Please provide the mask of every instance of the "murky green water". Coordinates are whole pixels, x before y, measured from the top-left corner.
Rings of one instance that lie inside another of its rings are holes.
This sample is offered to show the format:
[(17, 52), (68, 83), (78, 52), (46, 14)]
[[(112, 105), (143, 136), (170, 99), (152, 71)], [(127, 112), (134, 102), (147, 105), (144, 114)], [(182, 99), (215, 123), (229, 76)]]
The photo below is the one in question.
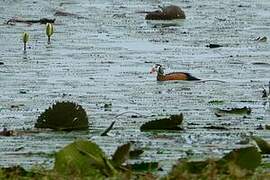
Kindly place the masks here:
[[(188, 19), (171, 22), (149, 22), (144, 20), (144, 15), (135, 11), (156, 9), (160, 2), (153, 0), (140, 1), (108, 0), (95, 1), (91, 0), (73, 1), (61, 1), (1, 0), (0, 5), (0, 19), (2, 23), (13, 17), (21, 17), (29, 19), (52, 18), (56, 9), (80, 15), (86, 18), (66, 17), (56, 17), (55, 33), (50, 46), (46, 45), (45, 26), (38, 24), (29, 25), (23, 24), (10, 25), (0, 24), (0, 61), (5, 64), (0, 66), (0, 125), (9, 129), (20, 130), (24, 128), (32, 129), (39, 114), (54, 102), (60, 100), (70, 100), (81, 104), (87, 111), (91, 124), (90, 132), (46, 132), (10, 137), (0, 137), (0, 166), (20, 165), (30, 167), (37, 164), (52, 165), (54, 159), (39, 155), (42, 153), (51, 153), (58, 150), (76, 138), (87, 138), (96, 142), (110, 155), (118, 145), (134, 140), (136, 146), (145, 148), (145, 152), (139, 160), (152, 161), (161, 161), (165, 168), (171, 165), (176, 158), (186, 157), (186, 151), (192, 150), (195, 157), (217, 157), (234, 148), (240, 147), (239, 142), (243, 134), (255, 133), (269, 140), (270, 134), (267, 130), (255, 130), (260, 124), (269, 124), (270, 111), (267, 101), (261, 98), (262, 88), (268, 84), (270, 65), (270, 50), (268, 41), (264, 43), (253, 41), (258, 36), (270, 36), (269, 28), (270, 1), (264, 0), (254, 2), (246, 0), (210, 1), (205, 0), (171, 1), (171, 3), (180, 5), (186, 13)], [(185, 116), (184, 131), (171, 133), (141, 133), (139, 128), (142, 123), (154, 119), (153, 115), (169, 115), (182, 112)], [(186, 71), (203, 80), (212, 79), (226, 81), (223, 83), (214, 81), (202, 82), (173, 82), (157, 83), (155, 77), (148, 73), (154, 63), (165, 64), (167, 72), (176, 71)], [(237, 116), (217, 118), (214, 114), (213, 108), (239, 107), (250, 106), (253, 112), (245, 118)], [(24, 56), (21, 38), (23, 31), (29, 32), (30, 36), (29, 48)], [(98, 135), (116, 119), (115, 127), (110, 133), (111, 137), (102, 137)], [(116, 115), (128, 111), (134, 111), (147, 117), (131, 118), (132, 113), (113, 119)], [(204, 127), (213, 125), (227, 127), (229, 131), (209, 130)], [(210, 49), (204, 46), (210, 43), (216, 43), (226, 46), (218, 49)], [(212, 100), (225, 100), (223, 105), (212, 105), (207, 103)], [(105, 111), (102, 107), (106, 103), (112, 103), (111, 111)]]

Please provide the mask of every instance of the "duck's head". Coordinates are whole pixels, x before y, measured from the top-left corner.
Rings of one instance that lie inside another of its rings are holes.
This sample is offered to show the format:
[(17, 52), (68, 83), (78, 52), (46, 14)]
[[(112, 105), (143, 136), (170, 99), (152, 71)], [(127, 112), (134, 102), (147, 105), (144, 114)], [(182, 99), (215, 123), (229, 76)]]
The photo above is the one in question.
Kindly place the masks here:
[(165, 70), (164, 66), (163, 68), (161, 64), (155, 64), (152, 68), (150, 72), (151, 74), (157, 72), (158, 75), (164, 75), (164, 68)]

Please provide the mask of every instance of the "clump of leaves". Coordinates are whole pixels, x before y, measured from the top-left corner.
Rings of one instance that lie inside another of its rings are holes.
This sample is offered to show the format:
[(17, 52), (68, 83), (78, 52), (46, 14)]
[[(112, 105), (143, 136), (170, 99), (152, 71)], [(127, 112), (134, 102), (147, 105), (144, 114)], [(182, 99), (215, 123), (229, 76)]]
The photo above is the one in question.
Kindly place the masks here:
[(242, 107), (244, 108), (239, 108), (223, 109), (216, 109), (216, 111), (215, 115), (219, 117), (224, 116), (227, 114), (240, 115), (247, 115), (251, 114), (251, 108), (247, 107)]
[(88, 129), (88, 118), (86, 112), (82, 107), (82, 106), (72, 102), (57, 102), (57, 103), (47, 109), (39, 116), (35, 125), (36, 128), (50, 128), (56, 130), (75, 130)]
[(182, 130), (182, 127), (180, 127), (183, 121), (183, 117), (182, 113), (179, 115), (172, 115), (168, 118), (157, 119), (153, 121), (148, 122), (142, 125), (140, 128), (141, 131), (154, 130)]
[(199, 178), (206, 179), (218, 179), (223, 176), (229, 178), (242, 178), (254, 173), (255, 169), (261, 164), (261, 154), (258, 152), (256, 147), (248, 147), (244, 148), (238, 149), (232, 151), (219, 160), (209, 159), (205, 161), (189, 161), (185, 160), (181, 162), (174, 166), (172, 170), (166, 178), (167, 179), (195, 179)]
[(261, 151), (262, 154), (270, 154), (270, 144), (261, 138), (256, 136), (253, 136), (252, 138), (256, 143)]

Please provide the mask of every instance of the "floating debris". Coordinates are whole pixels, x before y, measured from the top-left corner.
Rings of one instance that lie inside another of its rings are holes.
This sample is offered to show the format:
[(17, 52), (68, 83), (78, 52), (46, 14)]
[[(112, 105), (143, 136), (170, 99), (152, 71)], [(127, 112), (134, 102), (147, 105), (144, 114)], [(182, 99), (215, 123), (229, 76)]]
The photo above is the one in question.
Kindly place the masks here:
[(29, 34), (26, 32), (23, 33), (23, 37), (22, 41), (23, 39), (24, 48), (24, 52), (26, 52), (26, 47), (27, 43), (29, 40)]
[(251, 108), (245, 107), (241, 108), (237, 108), (225, 109), (226, 110), (217, 108), (215, 114), (217, 117), (221, 117), (226, 115), (227, 114), (242, 115), (247, 115), (251, 114)]
[(267, 42), (267, 37), (265, 36), (261, 37), (257, 37), (255, 40), (255, 41), (262, 42)]
[(210, 45), (206, 45), (206, 47), (213, 48), (219, 48), (224, 46), (217, 44), (208, 44)]
[(12, 136), (16, 133), (12, 130), (7, 130), (7, 128), (3, 128), (3, 131), (0, 131), (0, 136)]
[(45, 24), (50, 23), (54, 23), (56, 19), (52, 19), (44, 18), (37, 20), (26, 20), (22, 19), (12, 18), (13, 19), (9, 19), (7, 22), (7, 24), (21, 23), (25, 23), (29, 24), (36, 23)]
[(65, 130), (69, 131), (72, 130), (77, 130), (88, 129), (88, 118), (86, 113), (82, 106), (72, 102), (55, 102), (57, 103), (47, 109), (39, 116), (35, 125), (36, 128), (50, 128), (56, 130)]
[(109, 127), (100, 135), (103, 136), (107, 136), (107, 134), (113, 127), (115, 123), (115, 121), (113, 121)]
[(148, 14), (146, 16), (145, 19), (148, 20), (166, 20), (181, 19), (185, 19), (186, 17), (184, 12), (179, 6), (171, 5), (169, 6), (162, 7), (160, 6), (158, 7), (162, 10), (158, 10), (150, 12), (143, 12)]
[(156, 130), (182, 130), (183, 128), (179, 126), (181, 125), (183, 121), (183, 117), (182, 113), (179, 115), (172, 115), (168, 118), (157, 119), (153, 121), (148, 122), (142, 125), (140, 129), (141, 131)]

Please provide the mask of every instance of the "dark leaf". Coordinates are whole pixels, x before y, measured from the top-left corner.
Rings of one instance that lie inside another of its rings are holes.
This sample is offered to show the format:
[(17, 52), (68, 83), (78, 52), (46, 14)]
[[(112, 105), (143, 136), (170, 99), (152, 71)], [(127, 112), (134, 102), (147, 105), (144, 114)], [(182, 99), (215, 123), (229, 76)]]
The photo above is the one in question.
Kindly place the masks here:
[(256, 143), (260, 149), (262, 154), (270, 154), (270, 144), (261, 138), (256, 136), (253, 136), (252, 138)]
[(126, 143), (128, 144), (125, 144), (121, 146), (119, 146), (115, 152), (112, 157), (112, 160), (115, 166), (118, 167), (122, 165), (129, 157), (130, 147), (130, 143)]
[(179, 126), (182, 124), (183, 119), (183, 115), (181, 114), (179, 115), (171, 115), (169, 118), (157, 119), (153, 121), (148, 122), (142, 125), (140, 129), (141, 131), (154, 130), (181, 130), (183, 129)]

